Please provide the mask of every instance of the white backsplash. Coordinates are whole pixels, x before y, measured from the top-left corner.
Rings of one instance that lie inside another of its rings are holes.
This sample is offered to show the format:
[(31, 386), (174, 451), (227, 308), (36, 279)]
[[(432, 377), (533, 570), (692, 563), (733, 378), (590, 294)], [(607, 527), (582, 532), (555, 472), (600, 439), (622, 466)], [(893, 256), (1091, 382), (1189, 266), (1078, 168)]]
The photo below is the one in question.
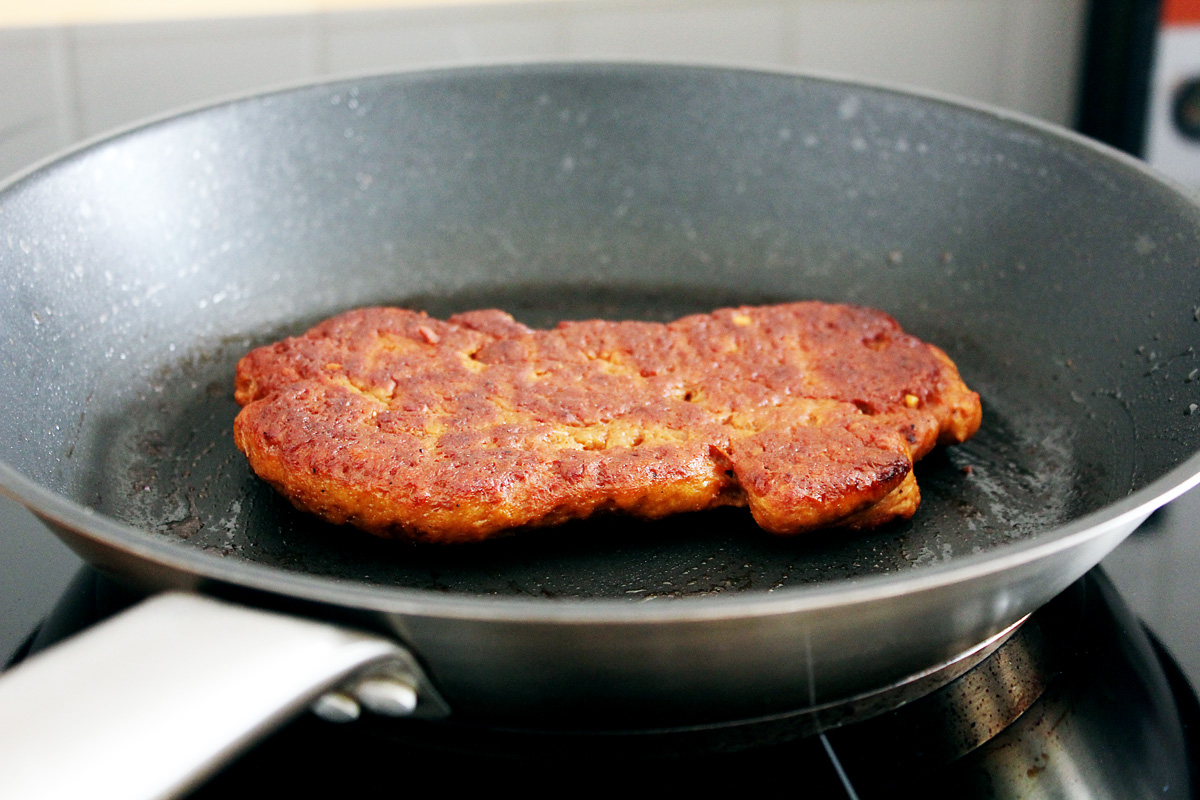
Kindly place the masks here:
[(516, 0), (509, 2), (249, 18), (0, 29), (0, 174), (9, 174), (72, 143), (169, 110), (227, 96), (327, 75), (504, 60), (602, 58), (701, 62), (812, 70), (939, 91), (1021, 111), (1061, 124), (1072, 122), (1087, 0)]

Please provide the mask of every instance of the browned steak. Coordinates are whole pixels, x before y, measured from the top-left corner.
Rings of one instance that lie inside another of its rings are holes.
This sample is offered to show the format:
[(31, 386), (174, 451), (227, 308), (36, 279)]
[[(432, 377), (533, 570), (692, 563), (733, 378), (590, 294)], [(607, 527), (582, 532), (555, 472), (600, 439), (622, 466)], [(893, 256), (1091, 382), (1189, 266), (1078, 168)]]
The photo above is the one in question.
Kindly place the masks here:
[(545, 526), (611, 509), (649, 518), (725, 505), (748, 505), (757, 523), (771, 533), (790, 534), (827, 526), (870, 527), (913, 514), (920, 500), (911, 465), (937, 444), (962, 442), (978, 430), (981, 406), (945, 353), (902, 332), (896, 322), (882, 312), (853, 306), (805, 302), (726, 309), (664, 323), (598, 321), (566, 322), (551, 330), (531, 330), (497, 309), (464, 313), (443, 321), (410, 310), (367, 307), (325, 321), (303, 335), (252, 351), (237, 365), (236, 398), (244, 407), (235, 421), (235, 440), (255, 471), (303, 510), (383, 536), (434, 542), (476, 541), (526, 526)]

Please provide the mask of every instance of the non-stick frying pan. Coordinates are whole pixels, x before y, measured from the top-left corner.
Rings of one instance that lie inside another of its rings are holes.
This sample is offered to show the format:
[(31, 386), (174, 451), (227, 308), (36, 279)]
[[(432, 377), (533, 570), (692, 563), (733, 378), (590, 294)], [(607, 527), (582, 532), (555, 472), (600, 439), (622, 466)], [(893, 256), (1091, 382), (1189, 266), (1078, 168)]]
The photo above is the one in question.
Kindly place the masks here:
[[(93, 564), (147, 590), (181, 589), (114, 622), (127, 638), (104, 651), (106, 626), (63, 649), (56, 678), (38, 678), (38, 658), (0, 684), (0, 699), (66, 690), (82, 658), (103, 659), (138, 690), (179, 677), (184, 688), (141, 705), (191, 702), (197, 671), (225, 686), (248, 717), (238, 736), (316, 694), (357, 664), (385, 658), (381, 706), (410, 703), (386, 688), (399, 672), (417, 684), (416, 710), (519, 727), (637, 729), (713, 725), (813, 708), (875, 691), (957, 657), (1021, 619), (1097, 563), (1155, 508), (1193, 485), (1200, 470), (1200, 209), (1131, 159), (1063, 131), (1004, 113), (845, 82), (736, 70), (636, 65), (529, 65), (366, 77), (253, 97), (174, 117), (91, 144), (12, 182), (0, 196), (0, 350), (8, 379), (0, 386), (0, 482)], [(931, 454), (917, 469), (925, 500), (914, 521), (871, 533), (770, 538), (733, 508), (647, 524), (612, 516), (469, 547), (424, 550), (326, 526), (294, 510), (251, 474), (231, 440), (233, 364), (245, 351), (350, 307), (388, 302), (440, 313), (501, 306), (531, 325), (584, 317), (664, 319), (730, 304), (804, 298), (875, 305), (949, 353), (984, 401), (984, 427), (971, 443)], [(289, 682), (302, 658), (254, 627), (260, 623), (303, 649), (325, 635), (335, 664)], [(39, 694), (27, 714), (43, 720), (57, 704)], [(110, 738), (89, 727), (78, 735), (92, 744)], [(260, 614), (251, 605), (324, 621)], [(234, 704), (207, 696), (196, 711)]]

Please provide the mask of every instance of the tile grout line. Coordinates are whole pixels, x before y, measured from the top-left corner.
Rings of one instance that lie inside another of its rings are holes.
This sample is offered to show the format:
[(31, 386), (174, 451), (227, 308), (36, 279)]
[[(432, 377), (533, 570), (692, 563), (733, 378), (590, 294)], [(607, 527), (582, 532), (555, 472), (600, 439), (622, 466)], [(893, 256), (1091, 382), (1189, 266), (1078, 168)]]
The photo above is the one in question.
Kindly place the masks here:
[(56, 87), (54, 102), (62, 146), (69, 146), (85, 138), (77, 53), (77, 42), (73, 26), (60, 25), (50, 29), (51, 62), (54, 73), (53, 81)]

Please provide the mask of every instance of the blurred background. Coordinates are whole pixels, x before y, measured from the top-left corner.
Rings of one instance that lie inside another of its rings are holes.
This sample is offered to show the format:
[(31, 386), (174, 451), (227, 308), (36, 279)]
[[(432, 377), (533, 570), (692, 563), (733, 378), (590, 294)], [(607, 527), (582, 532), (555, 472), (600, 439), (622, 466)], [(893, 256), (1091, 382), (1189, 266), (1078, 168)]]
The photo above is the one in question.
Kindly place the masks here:
[(144, 0), (0, 2), (0, 135), (4, 141), (0, 170), (7, 173), (68, 144), (167, 109), (270, 86), (343, 73), (504, 60), (606, 58), (698, 61), (834, 72), (877, 81), (928, 88), (1007, 107), (1062, 124), (1073, 123), (1088, 12), (1087, 0), (494, 0), (489, 2), (446, 0), (240, 0), (185, 0), (155, 3)]
[[(1158, 170), (1189, 187), (1200, 184), (1200, 0), (655, 0), (199, 0), (40, 0), (36, 3), (0, 2), (0, 174), (10, 175), (77, 142), (149, 116), (224, 97), (336, 74), (518, 60), (631, 59), (714, 63), (823, 72), (932, 91), (998, 106), (1081, 131), (1148, 160)], [(1158, 514), (1104, 563), (1133, 606), (1166, 641), (1195, 682), (1200, 681), (1200, 642), (1193, 621), (1200, 608), (1200, 494), (1194, 491)], [(80, 563), (19, 506), (0, 497), (0, 660), (5, 659), (52, 605)]]

